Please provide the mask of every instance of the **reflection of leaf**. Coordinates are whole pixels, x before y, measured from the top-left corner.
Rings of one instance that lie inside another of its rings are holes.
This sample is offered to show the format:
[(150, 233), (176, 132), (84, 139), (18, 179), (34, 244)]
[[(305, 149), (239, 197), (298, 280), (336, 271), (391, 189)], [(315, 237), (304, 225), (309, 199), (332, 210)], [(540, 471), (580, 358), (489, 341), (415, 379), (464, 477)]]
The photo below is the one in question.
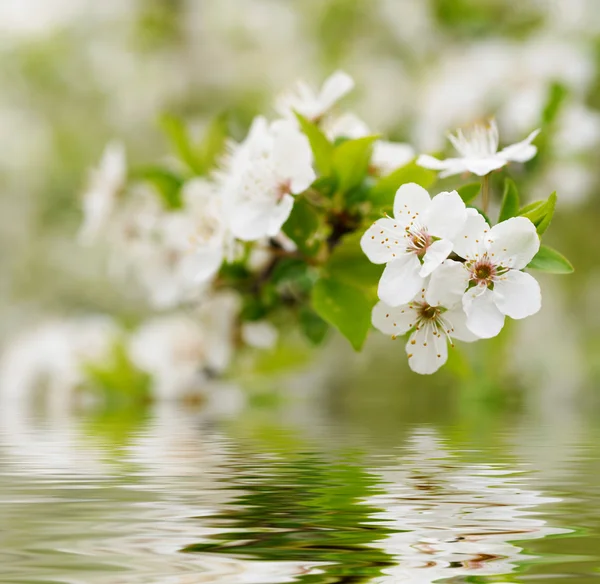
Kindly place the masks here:
[(371, 325), (371, 311), (376, 298), (364, 291), (331, 278), (321, 278), (315, 283), (312, 293), (312, 305), (318, 315), (335, 327), (349, 340), (356, 351), (360, 350), (365, 341)]
[(541, 245), (540, 249), (536, 255), (532, 260), (527, 267), (556, 274), (571, 274), (574, 270), (573, 265), (561, 254), (557, 251), (545, 245)]

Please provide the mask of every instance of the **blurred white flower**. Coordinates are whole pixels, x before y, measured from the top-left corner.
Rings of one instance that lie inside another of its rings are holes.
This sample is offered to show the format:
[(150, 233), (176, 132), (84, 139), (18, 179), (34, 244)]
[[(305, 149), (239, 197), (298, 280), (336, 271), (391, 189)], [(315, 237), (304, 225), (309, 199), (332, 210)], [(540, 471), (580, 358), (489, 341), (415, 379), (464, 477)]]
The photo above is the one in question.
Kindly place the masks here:
[(93, 242), (100, 234), (111, 217), (118, 195), (125, 185), (127, 171), (125, 151), (123, 145), (113, 141), (106, 148), (98, 167), (92, 171), (89, 185), (83, 196), (83, 222), (79, 234), (80, 241), (85, 244)]
[(242, 339), (244, 343), (254, 348), (267, 349), (271, 349), (276, 345), (278, 338), (278, 329), (268, 321), (251, 321), (243, 323), (241, 331)]
[(285, 93), (279, 97), (276, 103), (276, 111), (285, 118), (294, 118), (294, 113), (298, 113), (312, 121), (319, 122), (339, 100), (349, 93), (354, 87), (354, 81), (349, 75), (342, 71), (336, 71), (325, 81), (321, 89), (317, 92), (307, 84), (300, 80), (293, 91)]
[(456, 191), (441, 193), (431, 199), (426, 190), (413, 182), (401, 186), (397, 191), (394, 203), (394, 218), (386, 217), (378, 220), (366, 231), (361, 240), (361, 247), (371, 262), (378, 264), (387, 264), (379, 283), (378, 292), (380, 299), (390, 306), (399, 306), (411, 301), (424, 285), (425, 278), (441, 265), (451, 252), (454, 239), (463, 227), (467, 218), (466, 206)]
[(460, 155), (460, 158), (452, 158), (440, 160), (428, 155), (421, 155), (417, 160), (417, 164), (429, 169), (441, 171), (440, 177), (446, 177), (467, 172), (483, 176), (506, 165), (510, 162), (525, 162), (533, 158), (538, 150), (531, 143), (539, 133), (539, 129), (534, 131), (524, 140), (498, 151), (499, 139), (498, 129), (495, 120), (491, 120), (487, 126), (478, 124), (465, 134), (459, 129), (456, 136), (449, 134), (448, 138)]
[(465, 287), (459, 286), (449, 287), (445, 284), (452, 279), (451, 272), (463, 272), (461, 264), (446, 261), (433, 274), (427, 289), (422, 289), (411, 302), (394, 308), (381, 301), (374, 308), (372, 314), (372, 323), (378, 330), (395, 338), (412, 330), (406, 348), (410, 368), (418, 374), (433, 374), (447, 361), (448, 353), (447, 343), (454, 339), (471, 342), (479, 338), (466, 327), (466, 316), (461, 305)]
[(539, 250), (540, 242), (534, 225), (529, 219), (522, 217), (515, 217), (502, 222), (490, 228), (483, 217), (474, 209), (467, 209), (468, 218), (464, 228), (455, 241), (454, 251), (467, 262), (462, 265), (463, 270), (449, 273), (448, 287), (461, 286), (465, 290), (470, 286), (463, 298), (463, 306), (467, 315), (467, 326), (475, 334), (482, 338), (496, 337), (504, 325), (505, 315), (518, 320), (534, 314), (541, 309), (541, 291), (538, 283), (531, 275), (521, 271), (526, 267)]
[(269, 126), (263, 118), (258, 118), (254, 123), (245, 142), (236, 148), (230, 158), (225, 178), (221, 174), (221, 180), (224, 185), (224, 193), (227, 198), (227, 209), (230, 219), (230, 227), (234, 236), (242, 240), (250, 241), (278, 234), (291, 212), (294, 202), (294, 196), (307, 189), (316, 177), (312, 164), (312, 152), (307, 138), (291, 120), (277, 120)]

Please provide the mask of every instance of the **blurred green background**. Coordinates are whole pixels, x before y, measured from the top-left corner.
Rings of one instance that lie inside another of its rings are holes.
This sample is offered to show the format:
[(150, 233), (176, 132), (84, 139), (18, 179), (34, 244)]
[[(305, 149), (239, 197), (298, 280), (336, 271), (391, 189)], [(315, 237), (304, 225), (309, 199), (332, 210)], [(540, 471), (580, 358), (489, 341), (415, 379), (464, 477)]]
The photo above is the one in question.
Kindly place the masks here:
[[(594, 388), (600, 379), (600, 319), (594, 307), (600, 292), (600, 263), (598, 259), (600, 104), (600, 17), (595, 0), (356, 0), (123, 0), (99, 3), (91, 0), (7, 0), (0, 5), (0, 136), (3, 154), (0, 158), (0, 340), (8, 347), (15, 332), (51, 315), (66, 316), (107, 313), (126, 319), (149, 314), (140, 292), (115, 285), (107, 279), (102, 250), (78, 248), (75, 239), (81, 218), (80, 197), (89, 170), (111, 138), (124, 140), (132, 164), (164, 157), (168, 147), (156, 121), (165, 112), (182, 116), (198, 133), (217, 115), (227, 111), (234, 134), (240, 138), (256, 113), (272, 114), (274, 97), (301, 77), (317, 85), (334, 70), (341, 68), (356, 79), (356, 89), (345, 103), (376, 131), (412, 144), (419, 153), (446, 149), (445, 132), (493, 115), (498, 119), (503, 144), (519, 139), (541, 126), (540, 152), (523, 173), (514, 175), (527, 202), (558, 191), (559, 205), (547, 242), (562, 250), (576, 265), (574, 276), (541, 276), (544, 307), (535, 317), (512, 325), (501, 337), (455, 353), (447, 369), (432, 378), (418, 378), (407, 370), (402, 345), (373, 334), (364, 353), (356, 356), (341, 338), (333, 338), (325, 347), (292, 360), (284, 350), (269, 356), (269, 367), (242, 362), (234, 372), (260, 401), (273, 393), (303, 393), (294, 387), (324, 387), (331, 407), (361, 415), (369, 405), (392, 400), (390, 419), (408, 403), (445, 410), (489, 404), (511, 407), (527, 403), (542, 412), (558, 413), (562, 402), (595, 402)], [(285, 372), (285, 383), (272, 379), (271, 369)]]

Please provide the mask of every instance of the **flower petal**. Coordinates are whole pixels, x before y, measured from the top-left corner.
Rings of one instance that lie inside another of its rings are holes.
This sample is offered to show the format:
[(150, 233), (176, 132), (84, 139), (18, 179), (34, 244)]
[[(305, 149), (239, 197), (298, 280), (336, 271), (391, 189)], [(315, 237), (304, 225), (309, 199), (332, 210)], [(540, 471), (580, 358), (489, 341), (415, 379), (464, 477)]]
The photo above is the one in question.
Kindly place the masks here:
[(448, 334), (451, 338), (466, 342), (473, 342), (480, 339), (480, 337), (473, 333), (467, 326), (467, 316), (461, 304), (455, 308), (450, 310), (443, 314), (443, 318), (450, 327)]
[(221, 266), (224, 258), (224, 252), (222, 247), (203, 247), (186, 256), (182, 259), (181, 266), (182, 274), (184, 278), (197, 282), (205, 282), (211, 279), (217, 272)]
[(447, 308), (451, 308), (456, 305), (461, 303), (464, 294), (467, 288), (469, 278), (469, 274), (463, 263), (458, 262), (451, 260), (446, 260), (432, 273), (426, 292), (426, 301), (431, 306), (441, 306)]
[(378, 140), (373, 144), (373, 153), (371, 159), (371, 165), (378, 170), (380, 174), (385, 175), (390, 173), (396, 169), (406, 165), (414, 158), (415, 154), (414, 149), (409, 145), (404, 143), (400, 143)]
[(492, 291), (487, 288), (473, 287), (464, 294), (463, 299), (463, 307), (467, 316), (467, 326), (470, 331), (481, 338), (491, 338), (497, 336), (501, 330), (504, 324), (504, 315), (499, 311), (494, 302), (494, 297)]
[(482, 255), (486, 252), (485, 237), (485, 233), (490, 231), (490, 227), (480, 213), (476, 209), (469, 208), (466, 210), (467, 216), (466, 221), (461, 231), (454, 240), (454, 252), (462, 258), (472, 260)]
[(315, 173), (312, 167), (312, 151), (308, 139), (291, 120), (276, 120), (271, 126), (274, 141), (273, 146), (273, 161), (277, 174), (290, 182), (291, 193), (297, 194), (307, 189), (316, 177)]
[(504, 148), (497, 155), (507, 161), (521, 162), (525, 162), (532, 159), (537, 153), (537, 147), (530, 143), (537, 137), (541, 130), (537, 129), (530, 134), (527, 138), (522, 141)]
[(494, 226), (487, 236), (487, 248), (494, 261), (500, 265), (518, 270), (527, 266), (539, 250), (540, 241), (533, 223), (525, 217), (513, 217)]
[(420, 267), (420, 263), (416, 255), (412, 254), (407, 254), (389, 263), (388, 263), (379, 282), (378, 291), (379, 298), (391, 306), (396, 307), (411, 301), (423, 286), (424, 280), (419, 274)]
[(495, 170), (501, 168), (507, 164), (507, 161), (501, 158), (496, 155), (481, 159), (464, 159), (465, 168), (470, 172), (478, 176), (484, 176)]
[(541, 292), (540, 287), (536, 279), (529, 274), (515, 270), (511, 270), (494, 283), (493, 291), (495, 304), (502, 313), (514, 319), (521, 319), (532, 315), (538, 312), (541, 307)]
[(426, 325), (415, 331), (411, 336), (406, 346), (406, 350), (408, 357), (409, 367), (415, 372), (421, 374), (431, 374), (436, 372), (447, 361), (448, 351), (446, 337), (442, 335), (437, 336), (432, 326)]
[(465, 203), (461, 198), (456, 191), (440, 193), (433, 198), (423, 217), (423, 222), (427, 227), (429, 234), (440, 238), (444, 238), (452, 240), (463, 227), (467, 218)]
[(361, 239), (361, 247), (364, 252), (372, 263), (379, 264), (390, 262), (398, 258), (406, 252), (406, 233), (402, 227), (394, 219), (388, 218), (381, 218), (371, 225), (364, 234)]
[(394, 203), (394, 217), (404, 226), (408, 225), (414, 218), (416, 214), (422, 215), (429, 206), (431, 201), (429, 193), (422, 187), (414, 183), (408, 183), (401, 186), (396, 193)]
[(396, 307), (392, 307), (383, 302), (379, 302), (374, 307), (372, 313), (372, 322), (373, 326), (383, 333), (394, 336), (398, 335), (402, 335), (409, 331), (415, 325), (417, 318), (416, 311), (411, 303)]
[(429, 155), (420, 155), (417, 159), (416, 164), (424, 168), (441, 171), (440, 177), (445, 177), (463, 173), (466, 169), (462, 159), (456, 158), (451, 158), (443, 160), (440, 160)]
[(325, 112), (331, 108), (335, 103), (347, 94), (353, 89), (355, 84), (353, 79), (346, 73), (342, 71), (336, 71), (324, 82), (319, 95), (319, 99), (323, 112)]
[[(251, 201), (247, 202), (239, 202), (231, 208), (231, 222), (230, 227), (233, 234), (236, 238), (246, 241), (251, 241), (259, 239), (267, 235), (273, 231), (272, 224), (274, 216), (281, 220), (282, 211), (287, 209), (278, 209), (279, 206), (273, 201)], [(291, 206), (288, 201), (287, 206), (289, 207), (288, 216), (291, 211)], [(287, 195), (284, 200), (288, 197), (293, 201), (292, 197)], [(281, 223), (285, 222), (285, 217)]]
[(420, 274), (422, 277), (426, 277), (433, 273), (441, 265), (443, 261), (447, 259), (452, 250), (452, 242), (447, 239), (441, 239), (432, 243), (427, 250), (423, 258), (423, 263), (420, 270)]
[(290, 215), (294, 204), (294, 197), (290, 195), (284, 195), (280, 202), (275, 205), (270, 214), (268, 228), (266, 235), (273, 237), (279, 234), (284, 223), (286, 222)]

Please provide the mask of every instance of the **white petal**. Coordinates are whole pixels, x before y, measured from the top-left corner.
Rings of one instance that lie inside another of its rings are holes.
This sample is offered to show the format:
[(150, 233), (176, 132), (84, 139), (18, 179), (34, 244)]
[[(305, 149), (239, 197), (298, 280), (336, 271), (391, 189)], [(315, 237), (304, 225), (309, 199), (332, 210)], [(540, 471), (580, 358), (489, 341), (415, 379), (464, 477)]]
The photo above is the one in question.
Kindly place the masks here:
[(537, 154), (537, 147), (531, 144), (531, 143), (537, 136), (540, 132), (539, 128), (530, 134), (526, 139), (518, 143), (508, 146), (498, 153), (498, 156), (508, 161), (521, 162), (525, 162), (532, 159)]
[(319, 95), (319, 99), (323, 112), (325, 112), (331, 108), (335, 103), (347, 94), (354, 88), (354, 80), (346, 73), (342, 71), (336, 71), (325, 81)]
[(268, 226), (267, 235), (273, 237), (279, 234), (284, 223), (286, 222), (290, 215), (294, 204), (294, 198), (290, 195), (285, 195), (277, 205), (273, 209), (269, 218), (269, 222)]
[(498, 157), (498, 154), (490, 157), (482, 159), (464, 159), (465, 168), (470, 172), (479, 176), (484, 176), (495, 170), (499, 169), (506, 165), (506, 160)]
[(372, 322), (373, 326), (383, 333), (390, 335), (402, 335), (409, 331), (415, 325), (417, 318), (416, 311), (411, 304), (406, 304), (396, 307), (392, 307), (383, 302), (379, 302), (374, 307), (372, 313)]
[(217, 273), (220, 268), (224, 258), (223, 248), (215, 247), (204, 247), (186, 256), (182, 259), (181, 268), (183, 277), (196, 282), (205, 282), (211, 279)]
[(541, 307), (541, 291), (538, 283), (532, 275), (516, 270), (511, 270), (495, 282), (493, 291), (495, 304), (502, 313), (514, 319), (521, 319), (532, 315), (538, 312)]
[(503, 266), (519, 270), (527, 266), (539, 250), (540, 241), (533, 223), (525, 217), (513, 217), (494, 226), (487, 236), (487, 245), (488, 251), (495, 262)]
[(463, 307), (467, 316), (467, 326), (470, 331), (481, 338), (491, 338), (497, 336), (501, 330), (504, 324), (504, 315), (499, 311), (494, 302), (493, 293), (487, 288), (473, 287), (464, 294), (463, 299)]
[(396, 193), (394, 203), (394, 217), (404, 226), (408, 225), (414, 218), (415, 214), (423, 215), (431, 202), (429, 193), (422, 187), (414, 183), (408, 183), (401, 186)]
[(406, 346), (406, 350), (408, 357), (409, 366), (415, 372), (421, 374), (431, 374), (435, 372), (447, 361), (448, 351), (446, 337), (443, 335), (437, 337), (432, 326), (427, 325), (414, 332), (411, 336)]
[(454, 339), (465, 342), (473, 342), (480, 339), (480, 337), (474, 334), (467, 326), (467, 317), (461, 304), (455, 308), (444, 313), (443, 316), (444, 320), (450, 325), (450, 331), (448, 334)]
[(413, 159), (415, 155), (414, 150), (409, 144), (399, 143), (377, 140), (373, 147), (373, 152), (371, 160), (371, 164), (383, 175), (389, 174), (396, 169), (406, 165)]
[(440, 178), (451, 176), (465, 172), (466, 168), (462, 159), (456, 158), (451, 158), (443, 160), (440, 160), (428, 155), (420, 155), (417, 159), (416, 164), (428, 169), (442, 171), (440, 174)]
[[(253, 241), (266, 236), (272, 231), (272, 218), (278, 214), (277, 206), (274, 201), (262, 201), (258, 202), (252, 201), (251, 202), (237, 203), (231, 210), (231, 222), (230, 227), (233, 234), (236, 238), (246, 241)], [(288, 202), (289, 210), (291, 213), (291, 207)]]
[(486, 252), (485, 235), (491, 229), (481, 214), (475, 209), (469, 208), (466, 210), (467, 216), (466, 221), (461, 231), (454, 240), (454, 252), (461, 257), (465, 259), (474, 259)]
[(387, 264), (379, 283), (378, 290), (379, 298), (391, 306), (396, 307), (410, 302), (423, 287), (424, 279), (419, 275), (420, 263), (416, 255), (412, 254), (408, 254)]
[(443, 261), (447, 259), (452, 250), (452, 242), (447, 239), (440, 239), (431, 244), (428, 248), (423, 258), (423, 263), (420, 270), (420, 275), (425, 278), (431, 274), (441, 265)]
[(427, 227), (429, 234), (440, 238), (444, 238), (452, 240), (463, 227), (467, 218), (466, 207), (464, 202), (456, 191), (440, 193), (433, 198), (423, 217), (423, 222)]
[(372, 263), (378, 264), (387, 263), (396, 259), (405, 254), (406, 248), (406, 233), (402, 227), (393, 219), (387, 218), (383, 218), (376, 221), (365, 233), (361, 239), (361, 247), (364, 252)]
[(295, 195), (307, 189), (316, 177), (312, 166), (312, 151), (307, 137), (299, 131), (296, 125), (290, 120), (278, 120), (270, 126), (274, 137), (273, 150), (273, 157), (275, 169), (278, 175), (290, 181), (291, 190)]
[(446, 260), (432, 273), (426, 292), (426, 300), (429, 305), (450, 308), (461, 303), (464, 294), (467, 288), (469, 278), (469, 274), (463, 263), (458, 262), (451, 260)]

